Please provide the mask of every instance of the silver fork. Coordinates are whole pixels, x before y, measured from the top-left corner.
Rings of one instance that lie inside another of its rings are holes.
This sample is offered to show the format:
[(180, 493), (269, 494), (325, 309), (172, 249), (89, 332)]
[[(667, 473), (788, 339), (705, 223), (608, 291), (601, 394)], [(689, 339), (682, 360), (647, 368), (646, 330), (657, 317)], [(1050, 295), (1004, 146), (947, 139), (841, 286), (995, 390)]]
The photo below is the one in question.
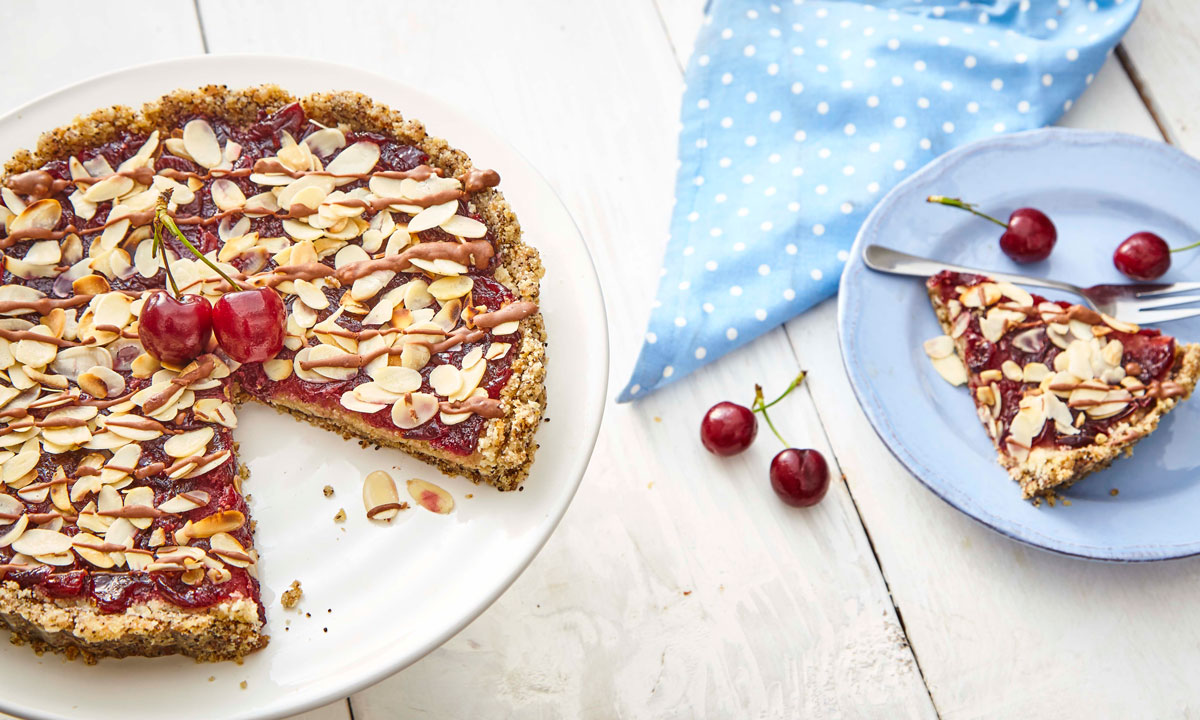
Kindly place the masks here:
[(894, 274), (928, 277), (944, 270), (977, 274), (1016, 284), (1059, 290), (1079, 296), (1093, 309), (1123, 321), (1143, 325), (1148, 325), (1183, 319), (1200, 315), (1200, 308), (1159, 309), (1200, 302), (1200, 295), (1172, 296), (1178, 292), (1200, 290), (1200, 282), (1181, 282), (1170, 284), (1118, 284), (1100, 285), (1084, 288), (1061, 282), (1006, 273), (975, 269), (915, 256), (877, 245), (868, 245), (863, 252), (864, 263), (874, 270)]

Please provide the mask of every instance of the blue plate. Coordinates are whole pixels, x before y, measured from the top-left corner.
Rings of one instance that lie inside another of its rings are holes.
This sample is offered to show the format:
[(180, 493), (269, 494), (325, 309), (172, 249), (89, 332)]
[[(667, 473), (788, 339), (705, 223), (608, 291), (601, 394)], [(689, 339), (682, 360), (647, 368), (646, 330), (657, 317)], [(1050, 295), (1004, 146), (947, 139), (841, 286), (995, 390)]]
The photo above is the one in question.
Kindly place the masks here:
[[(1072, 556), (1111, 561), (1152, 561), (1200, 554), (1200, 396), (1184, 403), (1163, 420), (1156, 432), (1137, 445), (1133, 458), (1124, 458), (1066, 491), (1071, 506), (1032, 506), (999, 464), (966, 390), (950, 386), (935, 373), (922, 348), (922, 341), (941, 333), (920, 279), (883, 275), (865, 267), (861, 249), (871, 243), (963, 265), (1058, 279), (1084, 286), (1127, 281), (1112, 267), (1111, 254), (1122, 239), (1141, 229), (1161, 234), (1173, 247), (1200, 241), (1200, 162), (1165, 144), (1129, 135), (1051, 128), (995, 138), (956, 149), (931, 163), (891, 191), (868, 217), (857, 238), (839, 288), (839, 334), (846, 368), (860, 403), (881, 439), (913, 475), (948, 503), (996, 531), (1031, 545)], [(1000, 253), (998, 226), (955, 209), (925, 203), (930, 193), (964, 198), (1003, 220), (1017, 207), (1032, 206), (1047, 212), (1058, 228), (1058, 243), (1049, 261), (1021, 267)], [(1176, 254), (1165, 281), (1196, 280), (1200, 251)], [(1200, 341), (1200, 317), (1164, 324), (1163, 330), (1185, 342)]]

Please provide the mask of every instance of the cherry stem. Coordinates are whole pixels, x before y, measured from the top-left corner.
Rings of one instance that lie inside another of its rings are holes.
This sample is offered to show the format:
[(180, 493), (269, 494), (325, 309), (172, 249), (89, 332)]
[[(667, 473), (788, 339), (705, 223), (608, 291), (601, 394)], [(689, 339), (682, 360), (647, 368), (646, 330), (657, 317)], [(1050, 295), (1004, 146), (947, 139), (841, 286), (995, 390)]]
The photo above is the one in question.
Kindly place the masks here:
[(1172, 253), (1179, 252), (1189, 250), (1200, 246), (1200, 242), (1196, 242), (1182, 247), (1168, 249)]
[(997, 219), (978, 210), (976, 205), (965, 202), (958, 198), (951, 198), (943, 196), (932, 195), (927, 198), (927, 202), (940, 204), (965, 210), (977, 216), (988, 220), (1007, 229), (1008, 225)]
[(761, 412), (769, 427), (773, 433), (785, 447), (790, 447), (773, 423), (767, 410), (781, 401), (802, 383), (806, 375), (806, 371), (801, 371), (798, 375), (779, 396), (769, 403), (765, 402), (761, 385), (755, 385), (755, 397), (751, 408), (753, 412)]
[(196, 248), (179, 229), (168, 211), (167, 204), (169, 200), (171, 190), (169, 189), (160, 194), (157, 202), (155, 215), (156, 221), (164, 226), (198, 259), (219, 275), (234, 290), (243, 290), (242, 286), (230, 277)]
[(169, 254), (164, 246), (161, 235), (163, 223), (159, 216), (165, 216), (167, 212), (167, 205), (174, 189), (168, 188), (159, 197), (156, 203), (155, 219), (153, 231), (153, 241), (152, 246), (153, 256), (157, 257), (161, 254), (164, 270), (175, 298), (178, 299), (181, 293), (171, 271), (170, 266)]

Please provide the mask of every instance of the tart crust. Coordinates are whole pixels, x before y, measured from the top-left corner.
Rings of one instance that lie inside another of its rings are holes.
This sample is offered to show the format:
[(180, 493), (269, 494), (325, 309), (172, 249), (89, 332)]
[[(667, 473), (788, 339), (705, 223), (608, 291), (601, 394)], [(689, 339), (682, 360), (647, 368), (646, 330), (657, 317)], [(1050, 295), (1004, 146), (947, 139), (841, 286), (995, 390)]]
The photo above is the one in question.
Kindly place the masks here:
[[(1104, 444), (1094, 444), (1078, 448), (1056, 447), (1052, 448), (1038, 447), (1033, 449), (1026, 460), (1020, 461), (1001, 449), (993, 437), (999, 462), (1020, 486), (1025, 499), (1048, 495), (1066, 488), (1090, 474), (1106, 468), (1119, 457), (1132, 455), (1134, 445), (1155, 430), (1161, 418), (1190, 396), (1200, 375), (1200, 344), (1180, 345), (1175, 345), (1175, 359), (1168, 379), (1178, 383), (1184, 390), (1183, 396), (1158, 399), (1154, 405), (1133, 415), (1133, 420), (1116, 423), (1108, 431), (1109, 440)], [(953, 325), (948, 309), (935, 288), (927, 288), (930, 300), (944, 333), (951, 337)], [(955, 339), (955, 351), (965, 365), (965, 346), (961, 339)]]
[[(180, 653), (204, 661), (237, 659), (268, 644), (255, 599), (241, 597), (201, 610), (188, 610), (159, 599), (133, 606), (125, 613), (103, 613), (85, 600), (52, 599), (8, 580), (0, 583), (0, 618), (19, 640), (27, 641), (38, 650), (54, 650), (92, 662), (96, 657), (154, 656)], [(355, 130), (387, 134), (428, 154), (428, 163), (454, 177), (474, 168), (469, 157), (442, 139), (428, 135), (420, 121), (404, 119), (400, 113), (355, 92), (318, 93), (298, 99), (274, 84), (238, 90), (213, 84), (196, 90), (178, 90), (136, 110), (121, 105), (95, 111), (41, 136), (34, 150), (19, 150), (4, 166), (0, 180), (110, 141), (125, 132), (140, 133), (177, 128), (187, 119), (201, 114), (244, 125), (256, 121), (260, 111), (272, 112), (298, 100), (310, 118), (325, 124), (345, 123)], [(520, 321), (521, 345), (512, 365), (512, 375), (499, 397), (506, 416), (484, 422), (475, 452), (465, 458), (435, 449), (426, 442), (401, 439), (372, 427), (349, 412), (329, 412), (297, 399), (279, 398), (274, 407), (345, 436), (396, 447), (445, 471), (492, 484), (502, 491), (517, 489), (527, 476), (537, 447), (534, 437), (545, 407), (545, 329), (540, 311)], [(519, 223), (500, 190), (491, 187), (473, 195), (469, 204), (490, 228), (499, 260), (494, 277), (523, 301), (539, 302), (539, 283), (544, 273), (538, 252), (522, 242)], [(235, 387), (234, 400), (251, 399)]]

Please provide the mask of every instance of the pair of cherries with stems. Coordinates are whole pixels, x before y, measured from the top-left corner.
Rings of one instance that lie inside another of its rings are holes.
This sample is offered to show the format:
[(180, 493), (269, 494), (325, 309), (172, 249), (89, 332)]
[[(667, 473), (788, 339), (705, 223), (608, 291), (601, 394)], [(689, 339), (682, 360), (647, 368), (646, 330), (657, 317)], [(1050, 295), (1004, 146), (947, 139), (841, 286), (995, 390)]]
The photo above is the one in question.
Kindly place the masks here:
[[(1015, 262), (1024, 264), (1044, 260), (1051, 254), (1057, 239), (1056, 228), (1048, 216), (1037, 209), (1028, 207), (1019, 208), (1011, 214), (1007, 223), (978, 210), (976, 205), (954, 198), (935, 195), (927, 198), (928, 202), (959, 208), (1005, 228), (999, 242), (1002, 251)], [(1114, 251), (1113, 262), (1118, 271), (1135, 281), (1152, 281), (1166, 273), (1171, 264), (1171, 254), (1199, 247), (1200, 243), (1194, 243), (1183, 247), (1171, 248), (1163, 238), (1153, 232), (1141, 231), (1131, 235), (1121, 242)]]
[[(147, 352), (162, 362), (178, 366), (184, 365), (207, 350), (213, 333), (226, 354), (238, 363), (262, 362), (275, 356), (282, 348), (285, 335), (286, 311), (278, 293), (270, 287), (245, 289), (200, 252), (179, 229), (167, 209), (171, 191), (167, 190), (157, 199), (154, 223), (153, 250), (155, 257), (161, 256), (170, 290), (154, 292), (145, 302), (139, 317), (139, 339)], [(162, 229), (167, 228), (184, 247), (218, 274), (234, 291), (225, 293), (213, 304), (199, 294), (182, 293), (171, 272), (169, 254), (164, 246)]]
[(707, 411), (701, 423), (700, 434), (702, 443), (711, 453), (721, 456), (730, 456), (743, 452), (753, 443), (758, 431), (756, 413), (761, 413), (772, 432), (786, 448), (775, 456), (770, 465), (769, 474), (773, 490), (787, 504), (798, 507), (815, 505), (826, 495), (830, 479), (828, 466), (821, 452), (811, 449), (797, 449), (789, 446), (770, 419), (768, 409), (781, 401), (805, 380), (806, 373), (802, 371), (781, 395), (769, 403), (765, 401), (761, 386), (755, 384), (755, 397), (751, 408), (727, 401), (716, 404)]

